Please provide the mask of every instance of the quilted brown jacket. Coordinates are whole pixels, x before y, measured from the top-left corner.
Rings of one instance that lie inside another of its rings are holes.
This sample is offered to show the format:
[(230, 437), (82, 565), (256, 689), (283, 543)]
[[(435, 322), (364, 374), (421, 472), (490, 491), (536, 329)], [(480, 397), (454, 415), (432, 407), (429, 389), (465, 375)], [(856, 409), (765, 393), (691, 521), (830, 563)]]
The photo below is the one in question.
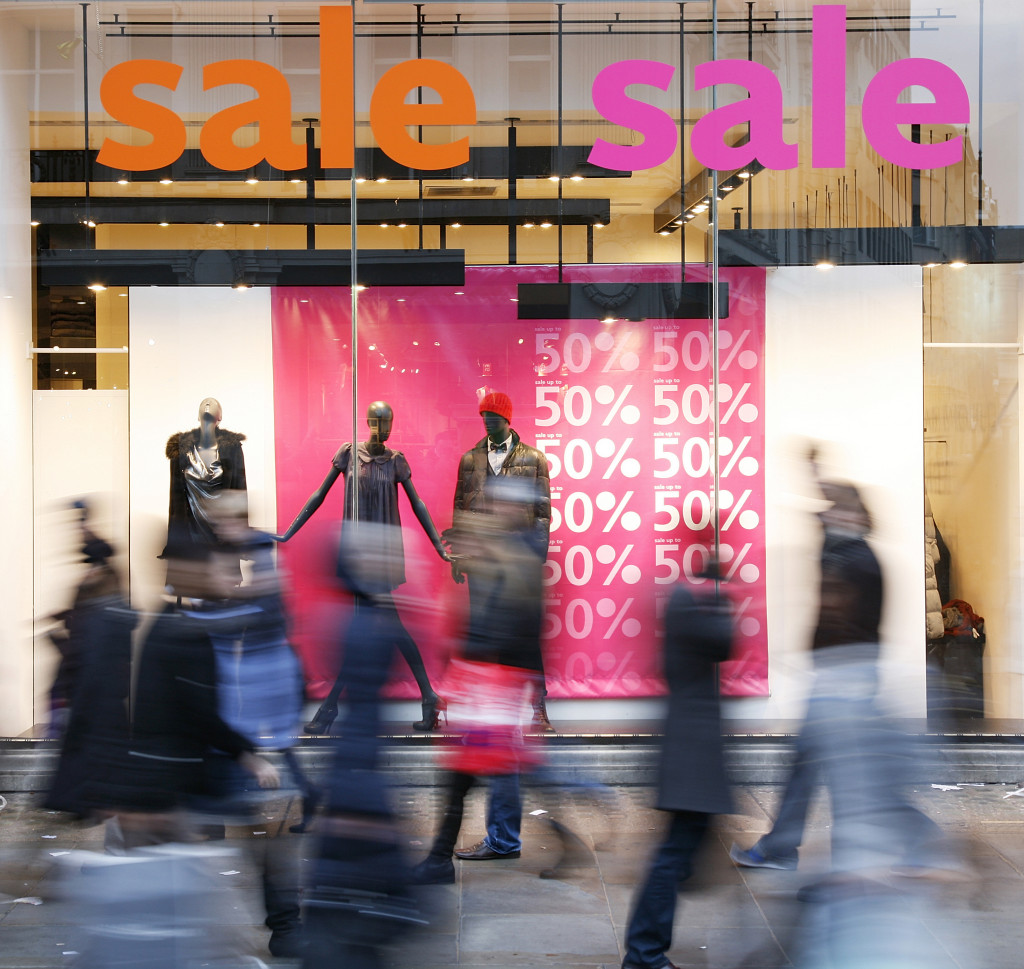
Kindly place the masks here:
[[(512, 476), (534, 482), (536, 491), (534, 502), (524, 511), (525, 519), (523, 525), (530, 546), (543, 562), (547, 556), (551, 513), (548, 463), (544, 453), (524, 443), (513, 429), (511, 447), (499, 472), (500, 476)], [(453, 505), (453, 526), (458, 527), (461, 513), (488, 513), (491, 502), (488, 486), (488, 477), (492, 476), (488, 464), (486, 437), (461, 456)]]

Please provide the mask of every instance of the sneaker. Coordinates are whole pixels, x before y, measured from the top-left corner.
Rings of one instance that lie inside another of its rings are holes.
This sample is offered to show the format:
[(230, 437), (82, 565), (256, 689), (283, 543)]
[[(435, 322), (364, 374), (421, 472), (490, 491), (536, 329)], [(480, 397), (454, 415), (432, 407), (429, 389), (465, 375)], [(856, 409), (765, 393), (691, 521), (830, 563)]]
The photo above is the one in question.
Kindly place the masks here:
[(781, 857), (763, 855), (756, 844), (748, 849), (743, 849), (734, 843), (730, 848), (729, 855), (732, 861), (739, 866), (751, 868), (760, 868), (782, 870), (795, 870), (798, 866), (798, 859), (796, 855)]

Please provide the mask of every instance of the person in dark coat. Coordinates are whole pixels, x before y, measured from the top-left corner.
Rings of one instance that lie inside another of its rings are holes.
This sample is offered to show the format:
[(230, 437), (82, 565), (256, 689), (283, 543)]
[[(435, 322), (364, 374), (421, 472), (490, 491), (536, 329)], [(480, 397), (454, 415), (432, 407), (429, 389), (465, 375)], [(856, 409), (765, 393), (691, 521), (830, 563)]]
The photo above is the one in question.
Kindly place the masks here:
[(87, 570), (78, 587), (72, 608), (62, 617), (67, 631), (65, 654), (74, 657), (75, 673), (68, 685), (69, 716), (57, 769), (42, 806), (52, 810), (65, 811), (84, 819), (109, 808), (113, 802), (111, 784), (123, 770), (129, 733), (128, 702), (130, 679), (131, 636), (137, 620), (122, 593), (120, 579), (110, 560), (114, 549), (86, 526), (87, 508), (78, 501), (74, 506), (82, 512), (81, 527), (83, 543), (82, 550)]
[(654, 855), (644, 883), (636, 896), (626, 933), (623, 969), (661, 969), (672, 966), (666, 954), (671, 945), (678, 885), (691, 876), (693, 860), (715, 814), (730, 813), (732, 804), (724, 763), (716, 664), (728, 659), (732, 642), (732, 621), (727, 602), (718, 590), (692, 589), (680, 583), (674, 591), (665, 620), (664, 669), (668, 690), (668, 707), (659, 762), (656, 807), (670, 814), (668, 831)]

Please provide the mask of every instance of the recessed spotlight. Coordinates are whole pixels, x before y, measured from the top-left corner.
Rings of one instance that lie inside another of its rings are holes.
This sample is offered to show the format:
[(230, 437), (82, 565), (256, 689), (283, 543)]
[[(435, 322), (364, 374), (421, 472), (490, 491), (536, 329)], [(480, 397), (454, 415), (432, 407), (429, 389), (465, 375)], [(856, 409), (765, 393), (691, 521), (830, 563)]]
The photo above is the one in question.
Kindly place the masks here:
[(829, 271), (835, 268), (835, 264), (829, 260), (825, 259), (822, 259), (815, 264), (815, 268), (823, 272)]
[(601, 222), (597, 222), (595, 223), (594, 224), (594, 228), (603, 228), (605, 227), (605, 223)]
[(129, 185), (130, 183), (128, 179), (123, 178), (118, 180), (117, 179), (117, 184), (123, 186)]
[(667, 230), (663, 229), (657, 233), (661, 236), (668, 236), (672, 234), (670, 230)]
[(676, 219), (673, 224), (677, 226), (681, 226), (685, 223), (683, 219)]
[(245, 179), (245, 184), (250, 185), (255, 185), (259, 183), (259, 178), (252, 177)]
[(935, 262), (930, 262), (925, 264), (924, 264), (923, 268), (928, 269), (936, 268), (940, 264)]
[(457, 222), (456, 222), (449, 224), (449, 228), (456, 229), (461, 228), (461, 223)]
[(225, 226), (225, 223), (219, 221), (213, 224), (217, 227), (220, 228)]
[(36, 220), (32, 220), (29, 225), (33, 227), (38, 227), (40, 224), (40, 222)]
[(375, 180), (377, 184), (385, 184), (388, 182), (388, 178), (384, 177), (380, 177)]
[(233, 288), (237, 291), (246, 291), (250, 288), (248, 284), (241, 282), (234, 284)]
[(548, 220), (546, 220), (542, 222), (541, 221), (540, 226), (542, 229), (551, 228), (553, 224)]
[(173, 179), (168, 178), (164, 178), (159, 180), (159, 184), (164, 185), (169, 185), (173, 184)]
[(573, 182), (580, 182), (584, 180), (584, 177), (580, 175), (574, 175), (569, 179)]
[(162, 222), (158, 224), (162, 227), (168, 227), (170, 223), (166, 222)]
[(403, 228), (407, 227), (407, 223), (406, 223), (402, 222), (404, 223), (399, 223), (398, 226), (399, 228)]
[(474, 177), (470, 176), (464, 176), (462, 179), (463, 182), (471, 183), (475, 180)]
[(737, 177), (744, 179), (748, 179), (752, 177), (751, 173), (745, 171), (741, 171), (737, 173)]
[(302, 179), (294, 178), (289, 180), (291, 184), (302, 184)]
[(261, 227), (261, 224), (259, 223), (252, 223), (252, 227), (257, 228)]
[(357, 284), (354, 288), (356, 292), (362, 292), (366, 290), (367, 286), (363, 284)]
[(532, 221), (528, 221), (524, 223), (524, 228), (530, 229), (529, 228), (534, 228), (534, 224)]
[(955, 269), (961, 269), (965, 268), (968, 264), (965, 260), (959, 259), (951, 260), (949, 264), (950, 268)]
[(556, 175), (552, 175), (548, 177), (549, 182), (554, 182), (556, 183), (560, 181), (560, 177)]
[(97, 292), (101, 292), (106, 291), (107, 286), (99, 282), (91, 284), (87, 287), (90, 291)]
[(356, 184), (364, 184), (367, 180), (363, 177), (357, 177), (355, 180)]
[(383, 222), (379, 224), (379, 228), (385, 229), (391, 226), (386, 222)]

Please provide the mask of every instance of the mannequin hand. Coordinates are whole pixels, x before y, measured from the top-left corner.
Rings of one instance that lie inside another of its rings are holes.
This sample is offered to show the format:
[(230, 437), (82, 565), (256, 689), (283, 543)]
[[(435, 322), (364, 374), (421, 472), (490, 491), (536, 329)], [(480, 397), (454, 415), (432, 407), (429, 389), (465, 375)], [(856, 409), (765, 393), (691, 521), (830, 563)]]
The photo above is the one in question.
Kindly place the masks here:
[(460, 584), (465, 582), (466, 577), (460, 561), (458, 557), (449, 556), (449, 560), (451, 564), (451, 571), (452, 577), (455, 582)]
[(238, 764), (255, 778), (262, 789), (276, 789), (280, 787), (280, 775), (275, 766), (265, 759), (247, 751), (239, 757)]
[(454, 560), (446, 549), (442, 546), (435, 546), (435, 549), (442, 560), (443, 561), (450, 563)]

